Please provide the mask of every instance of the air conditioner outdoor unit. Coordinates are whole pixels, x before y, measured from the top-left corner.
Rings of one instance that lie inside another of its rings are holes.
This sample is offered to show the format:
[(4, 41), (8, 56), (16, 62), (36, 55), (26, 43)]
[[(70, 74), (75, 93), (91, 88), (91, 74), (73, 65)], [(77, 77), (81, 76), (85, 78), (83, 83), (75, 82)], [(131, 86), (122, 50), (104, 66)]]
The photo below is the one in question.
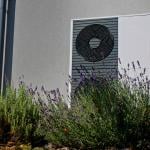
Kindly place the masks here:
[(106, 77), (110, 76), (114, 78), (117, 78), (118, 60), (118, 19), (117, 17), (113, 17), (111, 18), (89, 19), (73, 20), (72, 23), (72, 91), (75, 91), (81, 81), (82, 76), (88, 76), (87, 73), (90, 74), (94, 73), (101, 77)]
[[(70, 67), (70, 74), (72, 78), (71, 88), (71, 92), (74, 92), (79, 86), (83, 76), (87, 76), (86, 71), (89, 73), (93, 73), (101, 77), (110, 77), (117, 79), (118, 77), (118, 71), (122, 71), (122, 68), (127, 67), (129, 63), (131, 64), (129, 70), (128, 68), (128, 73), (132, 76), (136, 76), (138, 72), (142, 72), (146, 67), (146, 75), (150, 76), (150, 33), (150, 14), (139, 14), (135, 15), (130, 15), (111, 17), (94, 18), (80, 19), (71, 19), (71, 41), (70, 48), (71, 52)], [(117, 59), (120, 59), (122, 63), (120, 67)], [(135, 61), (136, 73), (132, 65)], [(138, 61), (141, 65), (140, 69), (136, 63)]]

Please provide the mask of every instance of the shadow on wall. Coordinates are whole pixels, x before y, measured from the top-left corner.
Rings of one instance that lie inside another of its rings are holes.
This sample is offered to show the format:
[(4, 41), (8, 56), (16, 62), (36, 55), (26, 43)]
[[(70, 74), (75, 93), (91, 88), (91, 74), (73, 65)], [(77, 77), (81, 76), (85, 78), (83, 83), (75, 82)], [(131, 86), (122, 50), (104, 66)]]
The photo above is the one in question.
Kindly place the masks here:
[(4, 55), (5, 57), (3, 63), (4, 61), (4, 65), (3, 78), (3, 83), (2, 88), (5, 89), (5, 87), (11, 83), (12, 71), (12, 67), (13, 51), (14, 35), (14, 31), (15, 17), (16, 1), (17, 0), (8, 0), (6, 12), (7, 17), (6, 21), (7, 19), (6, 30), (5, 29), (6, 33), (5, 32), (6, 37), (4, 41), (5, 43), (5, 55)]

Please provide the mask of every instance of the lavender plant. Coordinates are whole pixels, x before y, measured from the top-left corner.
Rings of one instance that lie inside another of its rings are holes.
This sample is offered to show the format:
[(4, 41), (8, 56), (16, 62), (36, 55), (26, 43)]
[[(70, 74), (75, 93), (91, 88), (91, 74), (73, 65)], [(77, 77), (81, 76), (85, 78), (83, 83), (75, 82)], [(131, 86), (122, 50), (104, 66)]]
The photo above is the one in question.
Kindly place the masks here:
[[(11, 129), (8, 129), (9, 135), (10, 137), (5, 141), (10, 140), (9, 138), (13, 139), (15, 141), (19, 140), (24, 141), (31, 141), (31, 140), (34, 135), (35, 130), (38, 125), (40, 116), (38, 108), (38, 106), (34, 104), (31, 97), (23, 85), (21, 85), (18, 90), (16, 90), (10, 87), (6, 89), (6, 95), (2, 97), (1, 96), (0, 105), (0, 110), (1, 126), (4, 131), (8, 126)], [(7, 127), (6, 126), (5, 124), (7, 124)]]
[[(113, 146), (120, 148), (126, 147), (131, 145), (136, 149), (148, 149), (150, 145), (149, 136), (150, 132), (149, 128), (150, 124), (150, 97), (149, 93), (150, 81), (146, 73), (146, 69), (141, 67), (139, 61), (127, 65), (127, 68), (121, 68), (121, 72), (118, 72), (118, 80), (112, 78), (110, 73), (106, 78), (102, 78), (99, 74), (95, 73), (94, 67), (93, 71), (89, 73), (85, 66), (80, 66), (81, 70), (77, 69), (81, 74), (80, 83), (78, 88), (73, 96), (70, 108), (67, 105), (59, 90), (59, 89), (47, 91), (43, 85), (39, 91), (38, 87), (26, 86), (24, 82), (20, 80), (20, 88), (18, 92), (14, 90), (7, 90), (7, 93), (5, 97), (0, 99), (0, 117), (5, 119), (9, 123), (11, 124), (11, 130), (20, 135), (20, 134), (32, 138), (28, 135), (41, 135), (45, 137), (45, 139), (59, 146), (65, 145), (79, 149), (102, 149)], [(134, 76), (129, 76), (131, 69), (133, 72)]]
[[(150, 113), (146, 112), (149, 111), (150, 107), (150, 97), (149, 92), (150, 88), (150, 81), (146, 72), (146, 68), (142, 68), (138, 60), (137, 62), (133, 62), (130, 64), (128, 64), (127, 68), (121, 68), (123, 73), (119, 73), (119, 87), (117, 83), (117, 94), (119, 97), (119, 111), (117, 110), (119, 112), (118, 116), (120, 116), (120, 132), (122, 143), (120, 140), (120, 143), (127, 145), (132, 145), (137, 149), (149, 149), (150, 143), (149, 139), (147, 135), (148, 134), (150, 134), (149, 128), (145, 124), (143, 127), (144, 122), (146, 121), (148, 126), (149, 125), (150, 125)], [(145, 146), (142, 145), (146, 142)], [(132, 71), (132, 74), (130, 74), (130, 71)]]
[[(106, 79), (99, 78), (95, 74), (88, 78), (90, 81), (85, 77), (85, 74), (81, 73), (81, 80), (80, 89), (76, 92), (75, 99), (71, 105), (71, 111), (66, 109), (68, 113), (67, 117), (68, 119), (64, 118), (62, 119), (62, 115), (58, 120), (62, 120), (61, 123), (64, 121), (70, 124), (68, 125), (64, 123), (71, 135), (71, 138), (69, 138), (69, 133), (67, 136), (68, 140), (62, 136), (63, 134), (61, 132), (61, 136), (69, 142), (69, 141), (74, 140), (70, 143), (78, 143), (79, 146), (83, 145), (88, 147), (91, 144), (93, 147), (97, 145), (102, 146), (100, 147), (115, 145), (119, 147), (126, 147), (131, 145), (137, 149), (138, 147), (139, 149), (143, 138), (146, 142), (146, 148), (148, 148), (149, 144), (148, 134), (149, 130), (148, 126), (144, 126), (145, 122), (149, 126), (149, 103), (149, 80), (146, 74), (146, 69), (141, 67), (141, 66), (138, 60), (136, 65), (133, 61), (130, 65), (129, 63), (127, 69), (122, 67), (123, 72), (122, 75), (119, 71), (119, 80), (112, 80), (112, 78)], [(134, 72), (134, 77), (128, 76), (131, 65)], [(98, 135), (94, 134), (94, 138), (91, 133), (98, 133)], [(80, 139), (80, 142), (75, 142), (76, 139)], [(102, 126), (103, 124), (107, 124), (111, 126)], [(62, 142), (60, 143), (65, 143), (62, 139), (58, 139)], [(71, 132), (72, 128), (74, 130), (73, 135)], [(140, 69), (140, 72), (136, 72), (137, 69)], [(94, 120), (95, 116), (99, 117), (95, 120)], [(91, 137), (92, 137), (97, 141), (92, 140)], [(59, 114), (63, 114), (61, 110)], [(95, 125), (99, 126), (97, 129)], [(90, 116), (94, 116), (91, 119)], [(59, 127), (63, 129), (63, 126)], [(102, 121), (97, 121), (100, 119)], [(59, 131), (59, 128), (56, 129)], [(94, 122), (94, 126), (92, 123)], [(107, 135), (104, 134), (107, 133)]]

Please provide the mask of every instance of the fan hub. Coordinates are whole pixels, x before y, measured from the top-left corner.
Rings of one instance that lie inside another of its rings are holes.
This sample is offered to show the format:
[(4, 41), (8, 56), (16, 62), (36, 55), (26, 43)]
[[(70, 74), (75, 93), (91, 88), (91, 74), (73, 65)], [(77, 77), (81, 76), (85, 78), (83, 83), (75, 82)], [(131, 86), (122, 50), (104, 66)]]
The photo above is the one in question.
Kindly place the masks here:
[(90, 48), (93, 49), (98, 48), (99, 44), (100, 46), (101, 40), (100, 39), (93, 37), (95, 38), (92, 38), (89, 42)]

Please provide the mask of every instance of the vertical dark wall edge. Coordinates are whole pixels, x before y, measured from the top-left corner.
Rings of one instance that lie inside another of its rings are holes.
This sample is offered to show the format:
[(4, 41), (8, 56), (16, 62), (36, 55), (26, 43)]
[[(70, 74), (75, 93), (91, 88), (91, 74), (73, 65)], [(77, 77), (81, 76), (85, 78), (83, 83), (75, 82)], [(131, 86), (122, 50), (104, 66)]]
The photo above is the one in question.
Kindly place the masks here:
[(7, 19), (6, 39), (5, 54), (4, 71), (3, 75), (4, 73), (3, 82), (3, 89), (5, 89), (7, 85), (10, 85), (11, 84), (12, 70), (13, 53), (13, 49), (14, 37), (14, 31), (15, 17), (16, 1), (17, 0), (8, 0), (8, 4)]
[(1, 22), (2, 26), (1, 24), (0, 35), (1, 36), (0, 39), (1, 39), (0, 44), (1, 42), (0, 47), (0, 89), (1, 91), (2, 78), (2, 74), (3, 68), (2, 70), (3, 64), (3, 54), (4, 52), (3, 53), (4, 49), (5, 33), (5, 29), (6, 19), (7, 8), (6, 10), (7, 4), (7, 0), (3, 0), (2, 2), (1, 0), (2, 8), (2, 12), (0, 13), (2, 13), (1, 17), (2, 15)]

